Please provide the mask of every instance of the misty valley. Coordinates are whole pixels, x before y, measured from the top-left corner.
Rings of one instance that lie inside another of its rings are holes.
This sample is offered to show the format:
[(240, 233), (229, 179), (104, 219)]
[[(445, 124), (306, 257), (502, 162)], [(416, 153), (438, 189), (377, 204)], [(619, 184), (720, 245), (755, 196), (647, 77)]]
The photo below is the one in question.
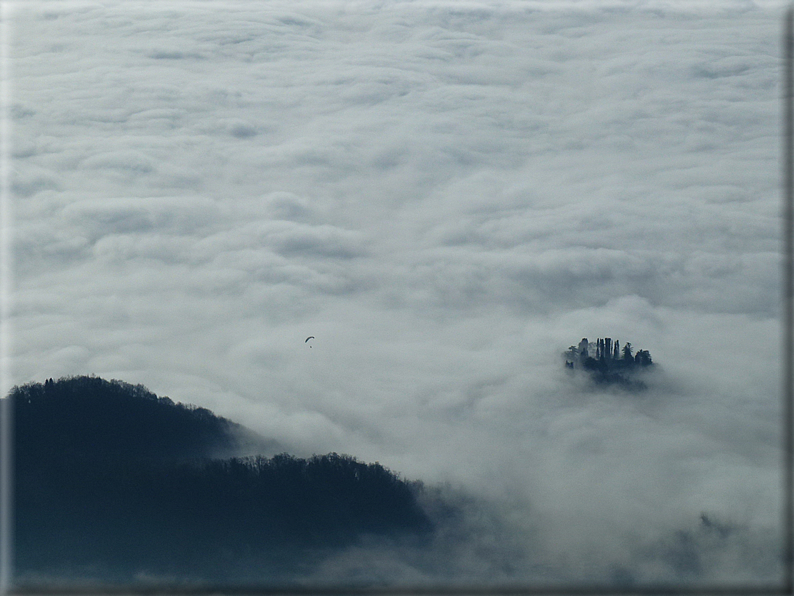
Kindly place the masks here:
[[(15, 386), (9, 395), (14, 413), (15, 468), (15, 586), (19, 588), (131, 586), (331, 585), (440, 585), (518, 581), (541, 583), (566, 581), (565, 568), (555, 570), (538, 553), (534, 537), (518, 530), (507, 513), (481, 498), (450, 487), (406, 479), (377, 463), (364, 463), (351, 456), (332, 453), (303, 458), (284, 453), (282, 445), (205, 409), (159, 397), (142, 386), (89, 375)], [(614, 585), (632, 585), (645, 579), (649, 561), (669, 582), (709, 577), (709, 560), (735, 551), (737, 544), (752, 550), (746, 529), (704, 512), (690, 526), (636, 550), (637, 564), (608, 560), (593, 581)], [(596, 353), (600, 360), (611, 342), (598, 340)]]

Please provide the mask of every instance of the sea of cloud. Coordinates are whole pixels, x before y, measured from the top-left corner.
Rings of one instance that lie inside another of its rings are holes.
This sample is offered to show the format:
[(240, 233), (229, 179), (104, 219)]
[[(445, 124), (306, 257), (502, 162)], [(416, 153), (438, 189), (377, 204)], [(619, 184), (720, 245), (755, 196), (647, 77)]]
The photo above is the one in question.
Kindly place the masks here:
[[(440, 531), (433, 558), (399, 545), (371, 545), (330, 561), (322, 577), (343, 579), (369, 573), (393, 580), (767, 581), (777, 578), (780, 507), (780, 239), (781, 5), (731, 2), (709, 7), (670, 3), (356, 2), (132, 2), (28, 2), (13, 11), (14, 383), (87, 373), (145, 385), (155, 393), (210, 408), (281, 442), (298, 456), (334, 451), (381, 463), (466, 505), (466, 521)], [(573, 343), (606, 335), (650, 351), (659, 368), (642, 395), (594, 387), (563, 369), (560, 354)]]

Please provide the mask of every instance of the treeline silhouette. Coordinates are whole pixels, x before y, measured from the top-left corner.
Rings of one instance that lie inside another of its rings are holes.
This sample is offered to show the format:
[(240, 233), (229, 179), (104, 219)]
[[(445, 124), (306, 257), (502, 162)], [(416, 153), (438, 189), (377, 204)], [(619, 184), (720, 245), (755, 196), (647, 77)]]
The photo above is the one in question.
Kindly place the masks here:
[(75, 457), (110, 458), (145, 458), (168, 459), (191, 458), (219, 458), (260, 453), (274, 453), (281, 447), (274, 441), (268, 441), (242, 426), (214, 414), (206, 409), (174, 402), (169, 397), (158, 397), (141, 385), (134, 385), (116, 380), (108, 381), (98, 377), (77, 376), (14, 387), (10, 393), (16, 407), (15, 422), (25, 433), (15, 437), (20, 456), (41, 459), (53, 454), (68, 454)]
[(337, 453), (302, 459), (290, 455), (231, 457), (255, 444), (266, 447), (274, 444), (204, 409), (184, 406), (156, 396), (143, 387), (91, 377), (75, 377), (15, 387), (10, 394), (14, 407), (15, 464), (15, 563), (18, 586), (49, 582), (136, 583), (147, 577), (158, 581), (251, 582), (282, 582), (294, 580), (335, 550), (353, 545), (367, 535), (424, 541), (432, 532), (432, 523), (417, 501), (422, 484), (407, 482), (379, 464), (367, 464)]
[(587, 338), (583, 338), (578, 345), (571, 345), (563, 355), (566, 368), (571, 370), (582, 369), (589, 372), (592, 380), (599, 384), (616, 384), (628, 389), (641, 390), (646, 388), (645, 383), (634, 378), (633, 375), (648, 370), (654, 366), (650, 352), (646, 350), (641, 349), (634, 353), (631, 343), (627, 341), (621, 350), (619, 341), (607, 337), (597, 339), (595, 343), (589, 342)]

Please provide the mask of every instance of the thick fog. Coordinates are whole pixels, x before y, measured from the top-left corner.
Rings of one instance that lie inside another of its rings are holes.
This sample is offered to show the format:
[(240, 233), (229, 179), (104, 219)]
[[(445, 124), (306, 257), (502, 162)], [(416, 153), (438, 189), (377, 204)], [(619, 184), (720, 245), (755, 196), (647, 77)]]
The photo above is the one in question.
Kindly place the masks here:
[[(464, 504), (469, 516), (441, 527), (432, 557), (395, 543), (366, 546), (329, 561), (321, 580), (376, 574), (395, 581), (773, 581), (779, 577), (781, 332), (780, 328), (782, 4), (739, 2), (700, 5), (666, 2), (256, 2), (33, 2), (14, 6), (12, 60), (14, 264), (13, 383), (89, 373), (139, 384), (177, 401), (196, 403), (277, 440), (298, 456), (335, 451), (382, 464)], [(583, 338), (611, 337), (649, 351), (657, 367), (641, 393), (591, 386), (582, 374), (567, 374), (560, 354)]]

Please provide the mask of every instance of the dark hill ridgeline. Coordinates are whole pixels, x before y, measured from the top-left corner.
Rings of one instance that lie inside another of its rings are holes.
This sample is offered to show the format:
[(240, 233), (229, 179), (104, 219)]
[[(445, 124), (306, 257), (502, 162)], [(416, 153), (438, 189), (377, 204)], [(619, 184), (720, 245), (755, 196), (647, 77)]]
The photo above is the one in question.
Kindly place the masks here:
[(214, 414), (206, 409), (174, 402), (169, 397), (158, 397), (143, 386), (95, 377), (81, 376), (28, 384), (11, 390), (15, 405), (15, 423), (21, 432), (16, 434), (16, 445), (20, 456), (40, 458), (58, 454), (80, 457), (120, 459), (152, 458), (163, 459), (226, 458), (236, 456), (277, 453), (281, 447), (274, 441), (268, 441), (242, 426)]
[(272, 448), (275, 443), (204, 409), (186, 406), (158, 397), (141, 386), (91, 377), (75, 377), (15, 387), (10, 393), (14, 409), (15, 457), (15, 580), (18, 587), (57, 583), (137, 584), (145, 576), (159, 582), (280, 583), (295, 581), (333, 552), (354, 545), (365, 536), (424, 541), (432, 532), (432, 524), (417, 500), (422, 485), (405, 481), (379, 464), (367, 464), (336, 453), (304, 459), (284, 454), (269, 457), (249, 455), (252, 447)]

